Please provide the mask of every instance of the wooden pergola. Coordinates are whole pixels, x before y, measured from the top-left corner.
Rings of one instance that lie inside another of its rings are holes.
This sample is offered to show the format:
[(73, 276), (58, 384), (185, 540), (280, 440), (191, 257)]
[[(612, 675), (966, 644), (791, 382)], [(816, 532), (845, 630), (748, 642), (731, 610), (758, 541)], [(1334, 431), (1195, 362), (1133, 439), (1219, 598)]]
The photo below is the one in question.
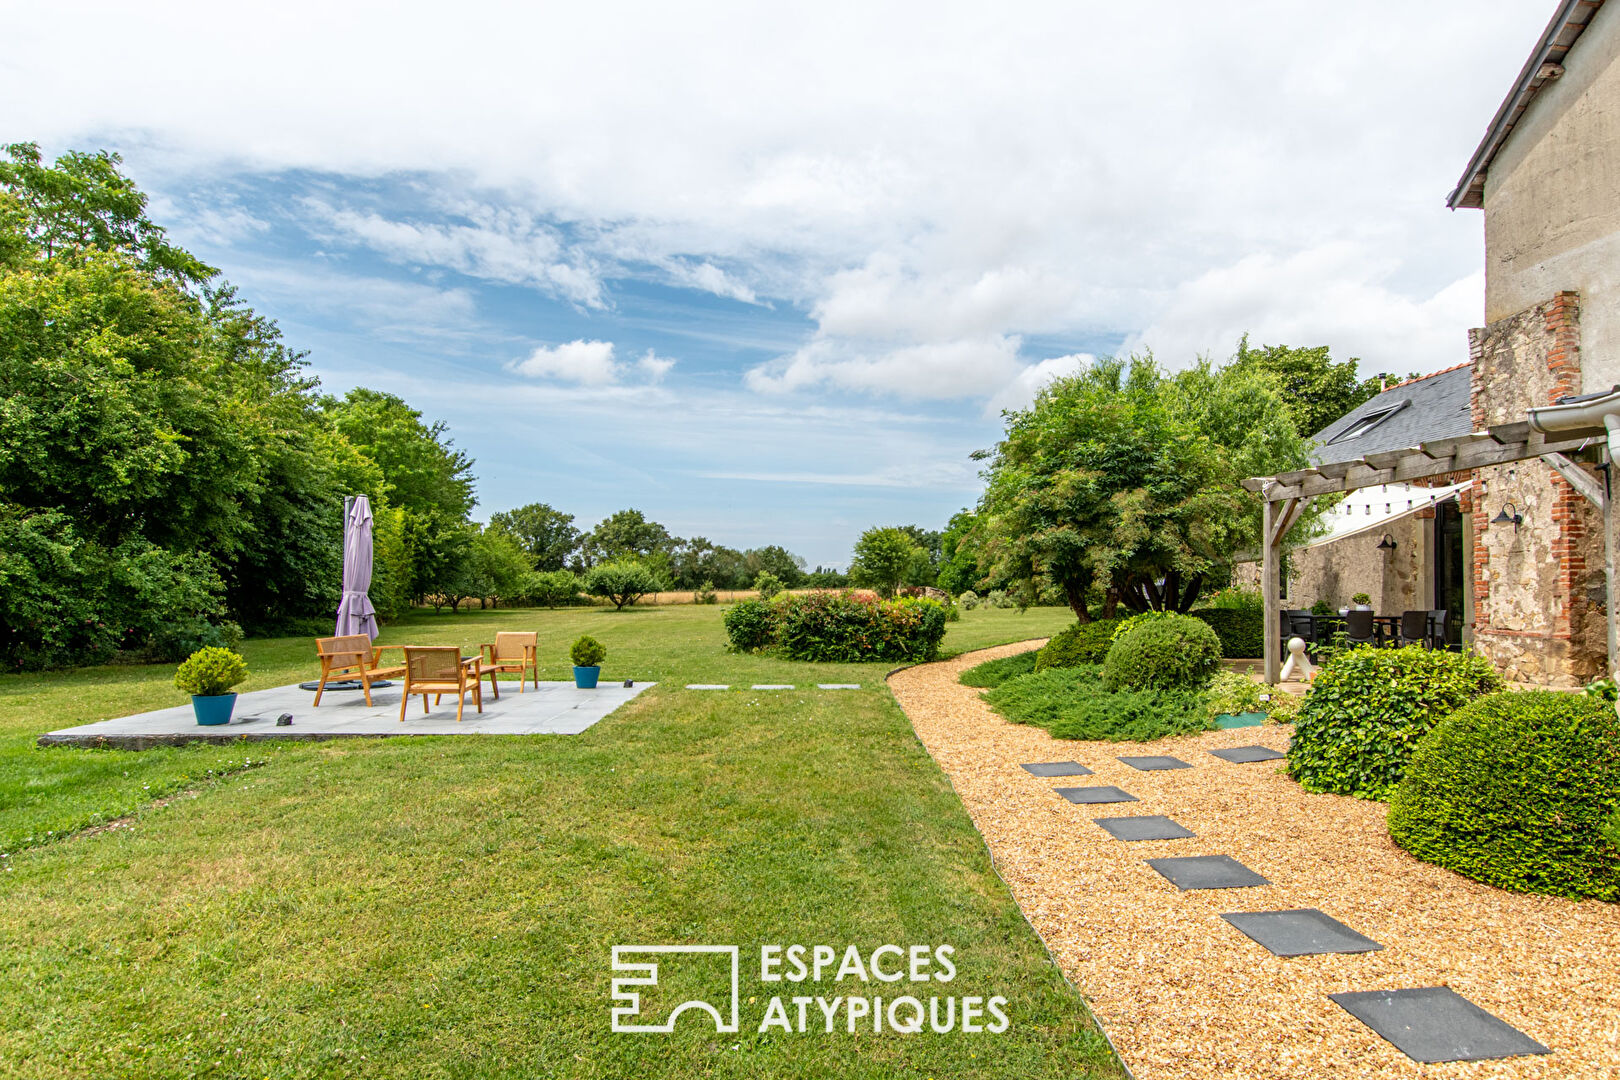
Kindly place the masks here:
[[(1322, 464), (1313, 468), (1243, 481), (1243, 486), (1264, 499), (1261, 572), (1265, 612), (1264, 641), (1266, 682), (1279, 682), (1280, 662), (1279, 556), (1285, 539), (1313, 497), (1385, 484), (1418, 481), (1531, 459), (1545, 461), (1604, 514), (1606, 543), (1605, 564), (1606, 581), (1612, 586), (1615, 575), (1615, 524), (1606, 476), (1600, 480), (1582, 469), (1570, 455), (1582, 456), (1606, 466), (1609, 460), (1608, 433), (1604, 426), (1543, 433), (1528, 420), (1496, 426), (1467, 435), (1425, 442), (1410, 448), (1368, 454), (1355, 460)], [(1608, 652), (1610, 674), (1616, 671), (1617, 635), (1614, 588), (1607, 589)]]

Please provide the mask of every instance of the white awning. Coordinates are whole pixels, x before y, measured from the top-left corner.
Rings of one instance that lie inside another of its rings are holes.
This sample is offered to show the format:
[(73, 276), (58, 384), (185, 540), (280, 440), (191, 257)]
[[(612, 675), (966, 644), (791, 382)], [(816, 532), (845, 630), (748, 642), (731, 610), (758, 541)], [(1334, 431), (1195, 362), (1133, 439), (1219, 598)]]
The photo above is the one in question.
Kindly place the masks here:
[(1307, 544), (1307, 548), (1337, 541), (1356, 534), (1385, 527), (1397, 519), (1456, 498), (1460, 492), (1469, 487), (1469, 481), (1441, 487), (1422, 487), (1401, 483), (1372, 486), (1351, 491), (1342, 502), (1322, 516), (1321, 522), (1331, 531)]

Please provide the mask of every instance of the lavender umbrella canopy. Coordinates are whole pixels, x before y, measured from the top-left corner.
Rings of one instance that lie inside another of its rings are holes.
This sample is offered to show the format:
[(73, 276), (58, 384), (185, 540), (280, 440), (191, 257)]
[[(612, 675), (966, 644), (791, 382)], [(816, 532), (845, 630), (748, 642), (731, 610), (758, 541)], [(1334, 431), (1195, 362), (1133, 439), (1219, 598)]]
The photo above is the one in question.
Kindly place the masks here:
[(379, 632), (374, 608), (367, 594), (372, 579), (373, 557), (373, 520), (368, 498), (362, 495), (355, 497), (347, 508), (344, 532), (343, 593), (336, 615), (336, 634), (340, 636), (364, 633), (374, 640)]

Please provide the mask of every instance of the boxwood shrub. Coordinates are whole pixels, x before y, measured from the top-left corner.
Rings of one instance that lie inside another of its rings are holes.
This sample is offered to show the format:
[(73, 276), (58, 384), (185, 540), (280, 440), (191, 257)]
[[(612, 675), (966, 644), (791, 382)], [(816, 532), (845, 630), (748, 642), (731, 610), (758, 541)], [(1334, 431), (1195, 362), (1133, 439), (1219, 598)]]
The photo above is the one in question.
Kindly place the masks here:
[(1220, 643), (1213, 629), (1201, 620), (1182, 615), (1168, 615), (1138, 623), (1124, 631), (1109, 648), (1101, 670), (1102, 683), (1111, 691), (1134, 690), (1201, 690), (1219, 669)]
[(874, 600), (851, 593), (818, 592), (803, 594), (784, 594), (771, 601), (753, 600), (736, 604), (725, 613), (724, 620), (732, 647), (741, 651), (767, 651), (788, 659), (828, 662), (852, 662), (898, 660), (931, 660), (937, 657), (948, 616), (942, 603), (925, 599)]
[(1050, 639), (1039, 651), (1035, 660), (1035, 670), (1040, 671), (1055, 668), (1068, 668), (1083, 664), (1102, 664), (1113, 641), (1114, 632), (1124, 620), (1120, 619), (1106, 619), (1083, 623), (1076, 622)]
[(1586, 697), (1547, 690), (1489, 695), (1452, 714), (1420, 740), (1391, 803), (1387, 826), (1395, 842), (1417, 857), (1485, 883), (1508, 889), (1569, 897), (1620, 900), (1620, 851), (1604, 834), (1605, 825), (1620, 804), (1620, 721), (1612, 704)]
[(1339, 653), (1319, 668), (1311, 688), (1299, 710), (1287, 758), (1289, 772), (1306, 790), (1387, 800), (1403, 777), (1416, 742), (1449, 714), (1477, 698), (1503, 689), (1500, 678), (1487, 660), (1475, 654), (1426, 649), (1415, 645), (1397, 649), (1362, 647)]
[(1209, 624), (1216, 634), (1220, 642), (1222, 657), (1230, 659), (1249, 659), (1262, 657), (1264, 652), (1264, 614), (1252, 609), (1228, 608), (1209, 608), (1190, 611), (1190, 615)]

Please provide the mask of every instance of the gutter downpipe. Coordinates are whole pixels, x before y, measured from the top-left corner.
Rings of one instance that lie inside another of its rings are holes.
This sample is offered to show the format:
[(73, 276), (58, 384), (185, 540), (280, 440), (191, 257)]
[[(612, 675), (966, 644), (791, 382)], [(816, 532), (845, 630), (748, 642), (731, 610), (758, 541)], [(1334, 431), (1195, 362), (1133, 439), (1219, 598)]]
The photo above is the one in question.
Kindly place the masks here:
[(1611, 680), (1620, 681), (1620, 627), (1617, 622), (1616, 597), (1616, 513), (1612, 479), (1613, 466), (1620, 458), (1620, 386), (1612, 391), (1586, 400), (1528, 410), (1528, 420), (1532, 429), (1546, 434), (1574, 430), (1602, 428), (1606, 431), (1606, 444), (1604, 450), (1605, 476), (1603, 509), (1605, 545), (1605, 596), (1608, 673)]

